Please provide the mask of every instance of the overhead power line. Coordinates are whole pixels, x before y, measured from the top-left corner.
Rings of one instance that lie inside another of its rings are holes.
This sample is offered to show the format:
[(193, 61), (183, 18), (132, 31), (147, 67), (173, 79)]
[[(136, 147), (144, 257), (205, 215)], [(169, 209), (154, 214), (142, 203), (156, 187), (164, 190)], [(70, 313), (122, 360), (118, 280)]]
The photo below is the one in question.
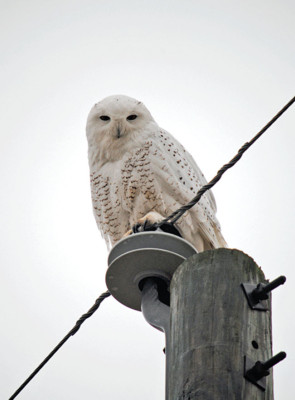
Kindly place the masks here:
[(160, 227), (165, 223), (169, 223), (173, 225), (176, 222), (182, 217), (184, 213), (193, 207), (200, 200), (204, 193), (210, 189), (220, 180), (222, 176), (227, 170), (231, 168), (240, 160), (242, 156), (265, 132), (295, 101), (295, 96), (264, 126), (250, 141), (251, 142), (246, 142), (238, 151), (238, 152), (232, 160), (226, 164), (218, 171), (216, 175), (209, 183), (205, 185), (199, 190), (194, 198), (188, 203), (175, 211), (167, 217), (161, 221), (152, 225), (152, 226), (147, 229), (153, 228), (154, 229)]
[(77, 321), (75, 325), (68, 333), (50, 353), (23, 383), (9, 399), (12, 400), (16, 398), (16, 397), (44, 366), (53, 356), (63, 345), (66, 341), (78, 331), (85, 320), (92, 316), (99, 307), (103, 300), (104, 300), (111, 295), (109, 291), (106, 291), (99, 296), (92, 307), (88, 311), (88, 312), (82, 315)]

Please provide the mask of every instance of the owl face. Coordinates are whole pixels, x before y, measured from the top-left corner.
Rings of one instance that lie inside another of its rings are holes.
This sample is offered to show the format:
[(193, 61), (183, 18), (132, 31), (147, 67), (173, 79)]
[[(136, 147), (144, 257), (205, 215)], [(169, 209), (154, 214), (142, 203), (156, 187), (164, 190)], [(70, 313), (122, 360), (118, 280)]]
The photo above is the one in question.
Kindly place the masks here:
[[(93, 106), (88, 117), (86, 131), (89, 144), (89, 155), (91, 160), (110, 161), (115, 161), (124, 151), (128, 151), (132, 146), (140, 144), (140, 139), (147, 130), (155, 123), (150, 113), (142, 103), (130, 97), (122, 95), (116, 95), (114, 96), (109, 96)], [(92, 155), (91, 151), (97, 153)]]
[(111, 96), (104, 99), (95, 105), (90, 112), (87, 123), (88, 132), (98, 136), (102, 139), (106, 135), (116, 141), (118, 141), (135, 132), (145, 127), (147, 123), (153, 121), (153, 119), (150, 113), (142, 103), (132, 98), (121, 95), (117, 95), (115, 96)]

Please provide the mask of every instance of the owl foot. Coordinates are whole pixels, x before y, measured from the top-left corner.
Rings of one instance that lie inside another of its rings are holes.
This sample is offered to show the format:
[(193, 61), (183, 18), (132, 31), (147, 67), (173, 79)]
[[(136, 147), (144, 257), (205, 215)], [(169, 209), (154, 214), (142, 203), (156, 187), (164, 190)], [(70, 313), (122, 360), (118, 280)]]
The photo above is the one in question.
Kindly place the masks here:
[(126, 232), (123, 237), (126, 237), (132, 234), (147, 231), (153, 231), (157, 229), (157, 227), (153, 226), (158, 222), (160, 222), (163, 218), (160, 214), (154, 211), (151, 211), (143, 217), (139, 219), (137, 223), (133, 225), (131, 229)]
[(154, 211), (153, 211), (151, 212), (150, 212), (140, 219), (138, 221), (135, 225), (133, 225), (131, 229), (125, 233), (123, 237), (129, 236), (129, 235), (141, 232), (148, 231), (153, 231), (158, 230), (158, 229), (164, 232), (173, 234), (178, 236), (181, 237), (181, 236), (177, 228), (173, 225), (169, 223), (165, 223), (159, 228), (155, 225), (164, 219), (160, 214)]
[(164, 218), (160, 215), (160, 214), (154, 211), (151, 211), (143, 217), (139, 219), (137, 223), (131, 228), (132, 233), (136, 233), (146, 231), (155, 231), (158, 227), (154, 225), (159, 222)]
[(139, 223), (137, 223), (134, 225), (133, 225), (131, 230), (133, 234), (134, 233), (142, 232), (145, 231), (154, 230), (157, 228), (153, 229), (154, 225), (155, 224), (151, 224), (148, 220), (145, 220), (143, 224)]
[(147, 223), (147, 225), (152, 225), (157, 223), (163, 220), (165, 218), (157, 212), (156, 211), (152, 211), (148, 213), (143, 217), (138, 220), (138, 223), (142, 225), (145, 223)]

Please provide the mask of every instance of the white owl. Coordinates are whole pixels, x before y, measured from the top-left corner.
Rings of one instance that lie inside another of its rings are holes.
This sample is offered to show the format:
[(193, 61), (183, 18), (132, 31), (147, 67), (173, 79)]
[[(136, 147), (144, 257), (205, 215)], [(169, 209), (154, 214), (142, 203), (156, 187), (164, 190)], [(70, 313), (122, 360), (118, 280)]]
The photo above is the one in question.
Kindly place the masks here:
[[(122, 95), (114, 95), (106, 98), (94, 105), (89, 114), (86, 129), (87, 134), (92, 198), (94, 213), (98, 227), (107, 243), (114, 244), (126, 234), (135, 224), (147, 221), (151, 223), (158, 222), (192, 199), (196, 193), (206, 182), (204, 176), (191, 156), (173, 136), (159, 127), (143, 103), (132, 98)], [(216, 210), (216, 204), (213, 195), (210, 191), (204, 194), (198, 204), (180, 218), (176, 225), (182, 237), (192, 243), (198, 251), (220, 247), (225, 247), (226, 243), (220, 231), (219, 223), (215, 216)]]

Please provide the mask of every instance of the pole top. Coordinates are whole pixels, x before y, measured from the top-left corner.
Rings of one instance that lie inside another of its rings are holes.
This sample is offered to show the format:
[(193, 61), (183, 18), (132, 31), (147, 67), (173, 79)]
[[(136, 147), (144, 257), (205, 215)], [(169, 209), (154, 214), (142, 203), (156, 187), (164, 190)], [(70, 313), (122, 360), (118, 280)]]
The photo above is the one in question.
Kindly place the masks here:
[(140, 311), (141, 309), (141, 292), (139, 288), (139, 284), (142, 279), (149, 277), (157, 277), (170, 282), (173, 274), (177, 268), (184, 260), (197, 253), (196, 249), (187, 241), (175, 235), (158, 231), (144, 232), (134, 234), (120, 240), (112, 249), (108, 258), (108, 269), (106, 275), (106, 284), (113, 297), (127, 307)]

